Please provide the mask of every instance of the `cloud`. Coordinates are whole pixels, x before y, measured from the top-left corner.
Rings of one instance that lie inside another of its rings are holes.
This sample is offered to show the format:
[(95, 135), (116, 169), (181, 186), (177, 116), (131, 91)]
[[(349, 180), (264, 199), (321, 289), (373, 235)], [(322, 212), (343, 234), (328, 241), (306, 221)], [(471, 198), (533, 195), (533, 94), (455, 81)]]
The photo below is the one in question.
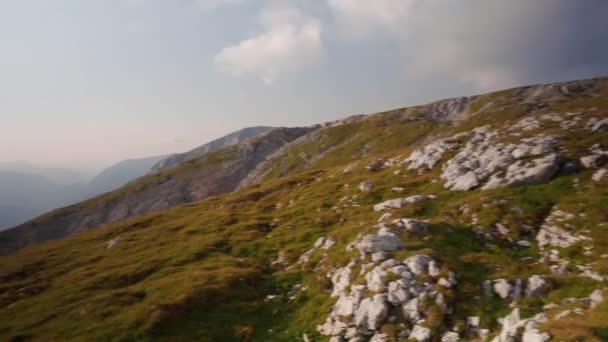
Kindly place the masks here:
[(336, 22), (338, 31), (341, 36), (352, 40), (373, 38), (375, 34), (383, 34), (387, 33), (394, 34), (398, 34), (411, 13), (415, 5), (415, 0), (327, 0), (329, 8), (333, 14)]
[(429, 84), (443, 80), (463, 89), (467, 87), (472, 91), (483, 91), (529, 83), (553, 81), (569, 78), (584, 77), (608, 71), (608, 22), (604, 19), (608, 9), (608, 2), (601, 0), (580, 1), (560, 0), (518, 0), (454, 1), (426, 0), (326, 0), (334, 25), (346, 42), (361, 46), (383, 40), (389, 42), (388, 46), (399, 61), (405, 80), (409, 83), (423, 82)]
[(323, 59), (324, 53), (322, 43), (322, 24), (318, 19), (306, 15), (296, 8), (285, 7), (266, 9), (260, 16), (260, 24), (263, 30), (260, 34), (223, 49), (215, 56), (215, 63), (219, 69), (235, 76), (252, 76), (260, 79), (267, 84), (273, 83), (286, 73), (296, 72), (317, 64)]
[(225, 5), (236, 5), (244, 3), (248, 1), (249, 0), (195, 0), (197, 7), (201, 10), (205, 12), (213, 10)]

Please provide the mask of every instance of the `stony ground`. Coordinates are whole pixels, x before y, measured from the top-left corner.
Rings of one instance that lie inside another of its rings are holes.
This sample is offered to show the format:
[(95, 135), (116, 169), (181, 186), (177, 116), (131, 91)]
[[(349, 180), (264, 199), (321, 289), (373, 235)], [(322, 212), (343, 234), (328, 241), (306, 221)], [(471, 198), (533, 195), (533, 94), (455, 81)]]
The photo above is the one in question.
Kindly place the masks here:
[(608, 340), (608, 234), (608, 81), (603, 79), (518, 89), (334, 123), (281, 149), (255, 171), (259, 182), (232, 193), (107, 226), (60, 240), (39, 245), (0, 259), (0, 337), (9, 340), (110, 340), (313, 341), (604, 341)]

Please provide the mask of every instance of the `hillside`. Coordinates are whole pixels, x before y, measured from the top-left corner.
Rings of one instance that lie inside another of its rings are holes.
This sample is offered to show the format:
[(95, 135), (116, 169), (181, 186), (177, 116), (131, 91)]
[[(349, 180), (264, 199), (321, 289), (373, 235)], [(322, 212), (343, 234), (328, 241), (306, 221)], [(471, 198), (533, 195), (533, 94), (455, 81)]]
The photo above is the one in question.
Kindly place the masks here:
[(199, 158), (207, 154), (229, 146), (235, 145), (255, 136), (269, 131), (275, 128), (271, 127), (258, 126), (256, 127), (249, 127), (231, 133), (184, 153), (174, 154), (155, 163), (151, 169), (156, 172), (168, 169), (181, 163)]
[[(288, 137), (269, 138), (279, 130), (148, 177), (108, 195), (47, 216), (20, 228), (24, 234), (42, 224), (65, 230), (76, 216), (117, 207), (126, 199), (166, 203), (179, 194), (192, 203), (123, 220), (95, 229), (33, 246), (0, 258), (0, 340), (282, 341), (524, 341), (608, 341), (608, 301), (604, 300), (608, 275), (608, 168), (608, 77), (555, 84), (526, 87), (363, 116), (296, 131)], [(183, 188), (197, 183), (197, 197)], [(213, 188), (218, 179), (227, 180), (222, 189)], [(139, 213), (131, 207), (128, 212), (134, 216)]]
[(144, 176), (116, 190), (70, 206), (56, 210), (16, 227), (0, 232), (0, 254), (9, 253), (29, 245), (53, 239), (61, 238), (81, 231), (123, 219), (195, 201), (234, 190), (242, 180), (271, 154), (289, 142), (316, 128), (281, 128), (273, 130), (246, 141), (183, 163), (178, 166)]

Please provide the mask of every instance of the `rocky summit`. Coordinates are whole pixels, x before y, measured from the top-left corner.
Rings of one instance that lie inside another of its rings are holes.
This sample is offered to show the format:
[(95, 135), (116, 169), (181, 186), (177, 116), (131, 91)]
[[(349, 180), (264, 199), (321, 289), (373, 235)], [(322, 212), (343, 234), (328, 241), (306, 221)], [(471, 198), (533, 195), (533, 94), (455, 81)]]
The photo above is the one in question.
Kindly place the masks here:
[(499, 342), (608, 341), (608, 159), (608, 77), (511, 89), (489, 94), (452, 99), (306, 127), (272, 129), (245, 141), (199, 156), (173, 158), (169, 166), (109, 194), (56, 211), (0, 235), (0, 301), (0, 341), (114, 340), (285, 341), (377, 342), (400, 341), (486, 341)]

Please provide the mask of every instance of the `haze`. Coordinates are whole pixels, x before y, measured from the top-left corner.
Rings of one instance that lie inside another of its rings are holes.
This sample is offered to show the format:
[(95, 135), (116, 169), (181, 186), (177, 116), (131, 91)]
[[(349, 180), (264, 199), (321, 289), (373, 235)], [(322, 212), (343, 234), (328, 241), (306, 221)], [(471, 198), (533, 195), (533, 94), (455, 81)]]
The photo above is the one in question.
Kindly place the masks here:
[(313, 124), (363, 112), (369, 112), (525, 84), (597, 76), (608, 73), (608, 26), (606, 1), (537, 0), (497, 1), (347, 0), (174, 0), (69, 0), (61, 1), (5, 0), (0, 3), (0, 116), (2, 123), (0, 161), (26, 160), (34, 163), (82, 169), (99, 169), (121, 160), (184, 151), (236, 129), (256, 125), (288, 126)]

